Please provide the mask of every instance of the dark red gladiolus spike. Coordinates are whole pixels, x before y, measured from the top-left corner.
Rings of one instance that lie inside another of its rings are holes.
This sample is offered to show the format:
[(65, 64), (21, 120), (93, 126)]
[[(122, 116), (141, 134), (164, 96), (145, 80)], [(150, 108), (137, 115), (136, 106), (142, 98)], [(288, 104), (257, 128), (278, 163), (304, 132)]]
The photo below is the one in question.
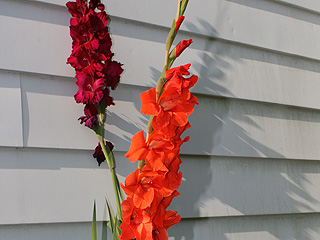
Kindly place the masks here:
[[(85, 116), (79, 118), (80, 123), (96, 131), (96, 129), (104, 124), (99, 122), (98, 115), (98, 110), (103, 106), (107, 107), (114, 104), (113, 99), (110, 95), (110, 89), (114, 89), (119, 82), (122, 71), (123, 73), (122, 64), (113, 60), (113, 54), (111, 50), (112, 42), (108, 30), (107, 24), (109, 20), (105, 11), (105, 7), (100, 0), (93, 0), (89, 1), (77, 0), (74, 2), (68, 2), (66, 5), (71, 15), (70, 24), (70, 35), (72, 39), (72, 51), (70, 56), (67, 60), (67, 64), (70, 64), (75, 70), (76, 85), (79, 87), (74, 97), (77, 103), (85, 104), (84, 111)], [(99, 165), (105, 160), (100, 144), (96, 148), (93, 156), (96, 158)], [(111, 151), (113, 147), (111, 142), (105, 141)]]

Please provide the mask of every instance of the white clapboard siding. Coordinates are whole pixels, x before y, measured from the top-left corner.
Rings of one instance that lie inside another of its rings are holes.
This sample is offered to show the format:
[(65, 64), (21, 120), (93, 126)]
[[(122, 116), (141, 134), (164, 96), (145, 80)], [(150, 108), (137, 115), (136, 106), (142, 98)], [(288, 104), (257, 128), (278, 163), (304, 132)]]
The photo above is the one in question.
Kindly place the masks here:
[[(71, 223), (64, 223), (44, 224), (46, 223), (38, 224), (30, 224), (8, 225), (0, 225), (0, 240), (40, 240), (44, 239), (49, 240), (87, 240), (91, 238), (91, 228), (92, 230), (91, 222), (73, 222)], [(101, 239), (107, 235), (107, 239), (112, 239), (111, 233), (108, 234), (106, 225), (101, 222), (97, 222), (97, 239)]]
[[(259, 157), (303, 159), (311, 159), (318, 160), (320, 156), (320, 149), (317, 144), (320, 140), (320, 112), (310, 109), (305, 109), (253, 102), (211, 97), (200, 95), (198, 97), (200, 105), (196, 105), (194, 114), (189, 118), (192, 128), (185, 133), (191, 136), (191, 140), (182, 149), (182, 153), (195, 154), (203, 154), (227, 156)], [(79, 149), (93, 149), (96, 143), (95, 137), (92, 131), (80, 125), (76, 120), (82, 114), (81, 105), (76, 106), (72, 96), (75, 91), (71, 92), (67, 89), (74, 89), (71, 81), (52, 78), (44, 80), (33, 75), (22, 75), (23, 110), (24, 120), (24, 146), (35, 147), (72, 148)], [(106, 127), (107, 131), (106, 135), (115, 145), (117, 150), (125, 151), (129, 148), (132, 135), (141, 130), (146, 128), (148, 118), (140, 113), (140, 100), (139, 95), (147, 89), (124, 85), (120, 85), (114, 94), (116, 107), (110, 107)]]
[[(206, 38), (202, 36), (193, 36), (194, 43), (188, 51), (182, 55), (177, 64), (192, 63), (192, 72), (198, 74), (200, 79), (194, 91), (199, 93), (276, 103), (320, 109), (320, 103), (317, 99), (320, 88), (318, 62), (301, 58), (270, 52), (241, 45), (236, 45)], [(0, 65), (2, 69), (56, 75), (66, 77), (74, 77), (74, 70), (65, 63), (70, 51), (71, 41), (67, 24), (68, 14), (65, 8), (59, 7), (52, 11), (61, 19), (65, 19), (65, 26), (53, 20), (55, 15), (49, 12), (46, 16), (48, 21), (44, 22), (21, 18), (16, 16), (16, 6), (20, 6), (16, 1), (11, 2), (3, 1), (13, 9), (15, 18), (8, 15), (0, 16), (0, 29), (4, 32), (10, 32), (0, 39), (0, 43), (5, 47), (0, 49), (1, 56)], [(163, 63), (164, 43), (167, 30), (162, 28), (155, 28), (149, 25), (134, 23), (116, 18), (112, 21), (111, 28), (113, 33), (115, 58), (124, 64), (125, 71), (121, 80), (122, 83), (143, 86), (154, 86)], [(38, 8), (33, 6), (38, 4), (24, 4), (34, 12), (42, 12)], [(136, 64), (137, 57), (148, 60), (148, 64)], [(181, 39), (191, 37), (186, 33), (180, 35)], [(148, 49), (152, 49), (154, 58), (150, 58)], [(151, 37), (142, 38), (147, 32)], [(26, 61), (31, 55), (34, 61)], [(0, 10), (3, 3), (0, 0)], [(35, 19), (42, 17), (36, 15)], [(44, 11), (53, 10), (49, 8)]]
[[(307, 240), (320, 238), (320, 219), (319, 214), (302, 214), (298, 216), (286, 215), (237, 217), (221, 218), (189, 219), (184, 219), (178, 224), (169, 229), (169, 240), (184, 240), (197, 239), (230, 240), (251, 240), (264, 239), (268, 240), (291, 239)], [(68, 239), (69, 240), (86, 240), (91, 238), (91, 223), (76, 222), (74, 223), (38, 224), (18, 225), (4, 225), (0, 226), (0, 240), (15, 240), (19, 239), (28, 240), (43, 239), (44, 235), (46, 240)], [(98, 222), (98, 239), (110, 233), (109, 229), (102, 225), (102, 222)]]
[[(320, 60), (320, 48), (318, 44), (320, 40), (320, 33), (319, 18), (304, 11), (300, 11), (274, 1), (238, 0), (227, 1), (221, 0), (212, 1), (202, 0), (190, 1), (187, 12), (188, 17), (185, 25), (181, 27), (184, 30), (224, 39), (288, 53), (300, 55)], [(126, 1), (124, 4), (116, 0), (111, 0), (107, 2), (108, 9), (112, 15), (120, 17), (167, 27), (172, 22), (167, 17), (163, 17), (163, 12), (157, 10), (165, 7), (167, 16), (175, 16), (177, 1), (165, 0), (167, 1), (150, 1), (146, 0)], [(319, 4), (307, 2), (306, 6), (308, 7)], [(58, 0), (57, 4), (64, 5), (64, 2)], [(52, 0), (44, 0), (40, 1), (52, 3)], [(305, 6), (300, 3), (299, 6)]]
[[(215, 37), (256, 46), (273, 50), (300, 55), (320, 60), (320, 48), (318, 43), (320, 40), (319, 27), (319, 19), (314, 16), (308, 16), (306, 12), (294, 11), (295, 14), (291, 16), (292, 9), (289, 9), (272, 1), (249, 1), (245, 0), (237, 1), (230, 1), (218, 0), (214, 1), (200, 0), (190, 2), (186, 13), (187, 15), (186, 23), (181, 28), (185, 30), (206, 35), (211, 37)], [(127, 1), (125, 9), (119, 1), (112, 1), (108, 2), (108, 6), (113, 15), (159, 25), (164, 26), (171, 25), (169, 19), (162, 16), (162, 12), (154, 9), (160, 9), (165, 6), (168, 15), (174, 15), (176, 6), (176, 1), (167, 0), (154, 2), (146, 0), (139, 0), (135, 1)]]
[(169, 230), (169, 240), (187, 240), (191, 239), (198, 240), (253, 240), (282, 240), (286, 239), (305, 240), (315, 240), (320, 238), (320, 218), (319, 214), (306, 215), (302, 214), (300, 216), (284, 215), (239, 217), (192, 219), (186, 219)]
[[(315, 240), (320, 239), (320, 147), (320, 103), (319, 99), (320, 81), (320, 2), (308, 0), (190, 0), (185, 21), (176, 41), (192, 38), (194, 42), (174, 65), (192, 63), (191, 73), (199, 75), (199, 81), (193, 89), (200, 103), (190, 118), (191, 127), (184, 135), (190, 135), (190, 141), (184, 144), (181, 151), (183, 179), (179, 191), (181, 195), (174, 200), (170, 208), (182, 215), (182, 222), (169, 230), (170, 240), (282, 240), (286, 239)], [(75, 103), (73, 96), (77, 91), (73, 69), (65, 63), (71, 51), (71, 40), (68, 29), (70, 16), (63, 0), (0, 0), (0, 98), (1, 102), (0, 139), (0, 240), (12, 240), (69, 239), (90, 239), (93, 202), (97, 202), (97, 217), (99, 222), (98, 239), (107, 233), (100, 221), (108, 220), (105, 203), (106, 196), (115, 206), (109, 171), (105, 163), (99, 168), (91, 155), (98, 141), (93, 132), (79, 123), (78, 119), (83, 113), (83, 106)], [(164, 61), (165, 38), (176, 12), (177, 1), (109, 0), (104, 2), (111, 17), (110, 30), (113, 42), (114, 59), (122, 63), (125, 70), (117, 90), (112, 92), (116, 105), (108, 109), (106, 138), (114, 143), (120, 182), (137, 167), (123, 156), (129, 147), (132, 135), (146, 128), (148, 117), (140, 113), (140, 94), (156, 84)]]
[[(183, 163), (181, 167), (183, 178), (179, 191), (181, 195), (174, 200), (170, 208), (179, 212), (183, 218), (268, 215), (279, 214), (295, 214), (320, 212), (320, 194), (317, 190), (320, 183), (320, 164), (315, 161), (274, 160), (257, 158), (219, 157), (193, 157), (182, 154)], [(0, 148), (0, 187), (1, 191), (0, 218), (0, 224), (29, 224), (39, 223), (82, 222), (90, 221), (93, 201), (97, 200), (98, 220), (107, 219), (107, 215), (105, 207), (105, 197), (111, 200), (114, 206), (113, 190), (111, 186), (109, 171), (104, 163), (100, 169), (91, 155), (92, 151), (25, 148), (20, 149), (10, 148)], [(124, 152), (116, 152), (117, 166), (117, 172), (121, 181), (136, 168), (137, 164), (132, 164), (129, 160), (124, 158)]]
[[(33, 223), (72, 222), (79, 222), (91, 221), (92, 215), (92, 210), (94, 199), (97, 203), (97, 218), (101, 220), (106, 219), (107, 213), (106, 211), (105, 200), (107, 196), (115, 208), (115, 203), (109, 171), (104, 163), (99, 169), (96, 161), (92, 156), (93, 151), (75, 151), (51, 149), (43, 149), (23, 148), (19, 149), (11, 148), (0, 148), (0, 186), (1, 192), (0, 221), (0, 225), (10, 224)], [(124, 160), (123, 154), (116, 154), (117, 161), (120, 175), (120, 181), (125, 180), (121, 175), (126, 176), (131, 172), (135, 170), (136, 165), (130, 164), (128, 160)], [(121, 174), (120, 168), (126, 172)]]
[(311, 0), (303, 0), (305, 1), (297, 0), (273, 0), (279, 2), (300, 8), (314, 12), (319, 14), (320, 12), (320, 3), (319, 1)]
[[(23, 130), (24, 146), (35, 146), (61, 148), (94, 149), (97, 143), (96, 137), (93, 131), (87, 129), (79, 123), (78, 118), (83, 115), (83, 105), (76, 104), (72, 93), (76, 93), (76, 86), (74, 82), (66, 78), (59, 78), (30, 74), (21, 74), (21, 80), (23, 115)], [(68, 142), (68, 147), (64, 144)]]

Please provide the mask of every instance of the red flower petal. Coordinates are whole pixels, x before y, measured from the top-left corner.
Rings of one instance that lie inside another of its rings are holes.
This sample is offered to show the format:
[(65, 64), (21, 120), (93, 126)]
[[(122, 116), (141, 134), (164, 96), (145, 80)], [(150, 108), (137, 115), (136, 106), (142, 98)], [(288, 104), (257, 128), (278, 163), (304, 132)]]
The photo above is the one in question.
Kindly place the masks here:
[(180, 27), (180, 26), (182, 23), (185, 17), (184, 16), (180, 16), (177, 21), (176, 23), (176, 27), (175, 32), (177, 33)]
[(183, 51), (193, 42), (192, 39), (188, 39), (190, 40), (183, 40), (176, 46), (176, 50), (175, 55), (176, 58), (180, 56)]

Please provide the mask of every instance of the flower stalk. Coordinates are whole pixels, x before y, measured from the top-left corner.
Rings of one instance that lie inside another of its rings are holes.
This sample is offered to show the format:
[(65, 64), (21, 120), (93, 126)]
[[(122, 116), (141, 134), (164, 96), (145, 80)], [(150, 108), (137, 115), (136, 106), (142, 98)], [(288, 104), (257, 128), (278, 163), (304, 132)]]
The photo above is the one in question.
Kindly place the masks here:
[(132, 142), (128, 152), (124, 155), (132, 162), (139, 161), (138, 168), (126, 178), (125, 183), (120, 185), (128, 197), (121, 204), (123, 220), (121, 226), (121, 231), (120, 240), (129, 240), (133, 239), (140, 240), (168, 240), (168, 235), (167, 230), (173, 225), (179, 222), (181, 218), (176, 211), (166, 210), (173, 198), (179, 195), (177, 190), (181, 182), (182, 174), (179, 169), (182, 162), (179, 156), (180, 150), (180, 146), (185, 142), (189, 140), (189, 136), (181, 140), (182, 133), (187, 129), (191, 127), (188, 121), (188, 116), (191, 115), (194, 109), (194, 105), (198, 103), (197, 99), (189, 90), (197, 81), (198, 77), (194, 75), (188, 78), (183, 77), (189, 74), (190, 63), (185, 65), (174, 68), (171, 67), (175, 60), (192, 42), (192, 40), (183, 40), (170, 52), (174, 40), (181, 24), (184, 19), (183, 13), (184, 13), (189, 0), (178, 0), (177, 14), (167, 37), (165, 47), (166, 51), (164, 68), (155, 88), (152, 88), (140, 95), (142, 103), (140, 112), (150, 116), (146, 131), (146, 139), (143, 131), (136, 133), (132, 138)]
[[(84, 116), (79, 117), (80, 123), (91, 129), (95, 132), (98, 139), (98, 144), (93, 155), (96, 158), (99, 165), (106, 160), (110, 170), (116, 202), (119, 219), (122, 221), (121, 200), (123, 196), (115, 169), (115, 159), (112, 151), (113, 147), (112, 143), (105, 140), (105, 135), (104, 130), (107, 115), (106, 108), (114, 104), (113, 99), (110, 95), (110, 90), (114, 90), (118, 84), (123, 70), (120, 63), (112, 60), (114, 54), (111, 51), (112, 42), (108, 30), (107, 24), (109, 20), (105, 11), (105, 7), (100, 0), (76, 0), (76, 2), (69, 2), (66, 4), (69, 12), (73, 16), (70, 20), (70, 34), (73, 41), (72, 46), (72, 53), (66, 62), (75, 68), (78, 90), (74, 97), (77, 103), (81, 103), (85, 105), (84, 110)], [(117, 218), (109, 218), (112, 222), (112, 226), (119, 225), (115, 228), (112, 228), (112, 232), (119, 227), (120, 223)], [(118, 230), (116, 235), (120, 235)]]

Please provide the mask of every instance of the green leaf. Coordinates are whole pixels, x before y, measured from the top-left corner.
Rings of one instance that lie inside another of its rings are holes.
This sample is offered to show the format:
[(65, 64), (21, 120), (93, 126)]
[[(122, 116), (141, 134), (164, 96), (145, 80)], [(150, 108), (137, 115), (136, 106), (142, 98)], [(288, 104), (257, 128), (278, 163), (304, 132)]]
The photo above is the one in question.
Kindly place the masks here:
[(169, 51), (171, 47), (173, 42), (176, 35), (175, 29), (176, 27), (176, 23), (174, 18), (170, 31), (166, 40), (166, 50)]
[(92, 219), (92, 240), (97, 240), (97, 235), (96, 220), (96, 204), (94, 200), (93, 218)]
[(110, 220), (108, 224), (108, 226), (112, 231), (112, 233), (115, 225), (115, 218), (113, 214), (112, 210), (109, 203), (107, 199), (106, 198), (107, 209), (108, 207), (108, 212)]
[(107, 224), (110, 229), (111, 229), (112, 233), (112, 240), (118, 240), (118, 238), (121, 234), (121, 229), (120, 227), (121, 223), (121, 219), (120, 221), (116, 215), (115, 217), (112, 211), (111, 207), (107, 199), (106, 198), (106, 202), (108, 210), (110, 220), (108, 224)]
[(119, 180), (116, 174), (116, 183), (117, 189), (119, 193), (121, 200), (124, 201), (124, 197), (120, 184)]
[(113, 231), (112, 229), (113, 235), (112, 240), (118, 240), (118, 238), (121, 234), (121, 227), (120, 229), (121, 222), (116, 216), (115, 219), (115, 223)]

